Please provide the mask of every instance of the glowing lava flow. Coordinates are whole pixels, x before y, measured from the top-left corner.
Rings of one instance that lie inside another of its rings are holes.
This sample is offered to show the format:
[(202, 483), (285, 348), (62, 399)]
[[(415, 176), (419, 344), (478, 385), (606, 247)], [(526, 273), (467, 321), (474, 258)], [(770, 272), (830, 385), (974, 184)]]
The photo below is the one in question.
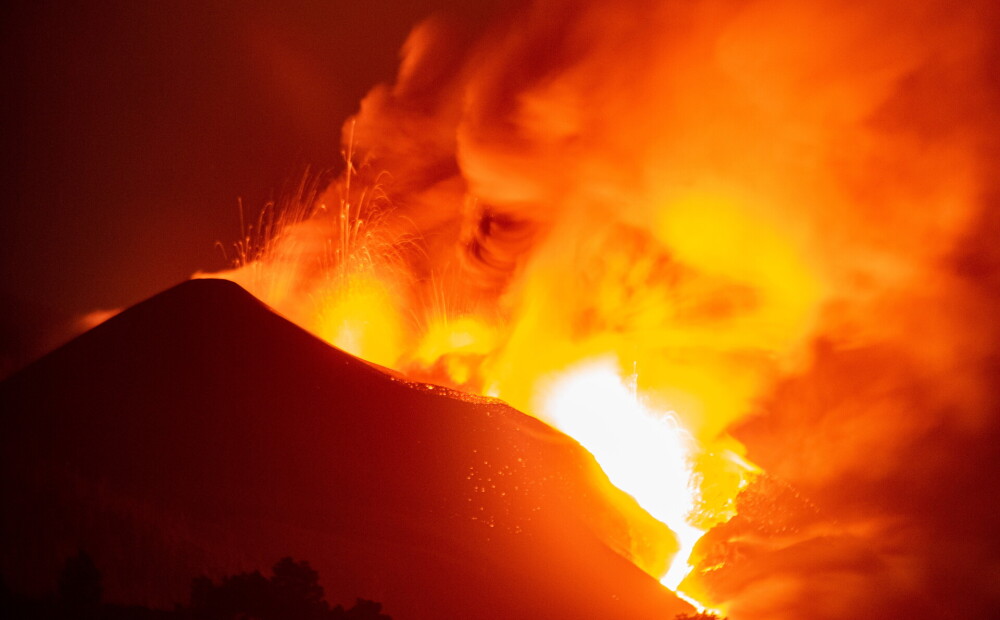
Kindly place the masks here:
[[(256, 255), (244, 253), (235, 270), (221, 275), (239, 283), (327, 341), (369, 361), (390, 367), (412, 378), (496, 396), (556, 427), (590, 451), (612, 484), (635, 499), (636, 504), (675, 533), (678, 547), (674, 555), (640, 567), (680, 596), (703, 611), (707, 607), (680, 590), (692, 567), (689, 563), (694, 546), (706, 531), (734, 516), (734, 498), (755, 468), (732, 452), (733, 440), (690, 424), (691, 420), (660, 407), (647, 406), (639, 396), (635, 375), (631, 385), (622, 380), (618, 351), (628, 348), (629, 342), (605, 339), (604, 356), (596, 355), (597, 347), (580, 346), (565, 334), (544, 334), (546, 323), (528, 309), (506, 324), (493, 325), (485, 316), (461, 315), (456, 317), (415, 304), (412, 312), (428, 314), (423, 329), (408, 328), (400, 307), (408, 299), (395, 279), (406, 279), (381, 240), (382, 222), (331, 248), (319, 241), (347, 229), (356, 233), (363, 227), (345, 197), (336, 211), (302, 209), (274, 232)], [(518, 329), (532, 335), (526, 341), (547, 337), (544, 352), (560, 352), (550, 360), (533, 344), (522, 349), (510, 346)], [(659, 371), (653, 387), (684, 374)], [(655, 362), (657, 357), (646, 355), (646, 362)], [(682, 413), (697, 420), (686, 408)]]
[(641, 403), (635, 390), (626, 386), (619, 377), (614, 361), (604, 359), (583, 364), (573, 369), (555, 381), (540, 405), (540, 412), (557, 427), (579, 441), (595, 458), (614, 485), (633, 496), (644, 509), (671, 529), (677, 537), (680, 548), (661, 579), (662, 584), (675, 591), (691, 569), (688, 560), (695, 544), (705, 532), (689, 523), (696, 506), (691, 463), (695, 440), (679, 425), (671, 412), (656, 414)]

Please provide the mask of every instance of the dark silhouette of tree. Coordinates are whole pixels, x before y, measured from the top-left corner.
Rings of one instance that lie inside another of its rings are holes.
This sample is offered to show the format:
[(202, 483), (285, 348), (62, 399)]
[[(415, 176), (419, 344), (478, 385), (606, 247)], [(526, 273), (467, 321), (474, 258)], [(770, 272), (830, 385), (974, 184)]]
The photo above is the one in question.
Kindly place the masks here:
[(358, 598), (354, 606), (346, 611), (339, 605), (334, 609), (333, 618), (349, 620), (392, 620), (390, 616), (382, 613), (382, 604), (374, 601)]
[(274, 606), (276, 612), (284, 612), (287, 616), (305, 619), (318, 619), (328, 617), (330, 609), (324, 598), (324, 589), (319, 583), (318, 573), (306, 561), (298, 562), (287, 556), (274, 565), (270, 585), (271, 602)]
[(258, 570), (226, 577), (217, 585), (208, 578), (200, 577), (193, 580), (192, 589), (191, 612), (196, 618), (213, 619), (247, 617), (262, 620), (270, 620), (276, 610), (272, 599), (270, 582)]
[(204, 576), (197, 576), (192, 581), (190, 599), (190, 610), (208, 610), (214, 603), (214, 592), (217, 587), (211, 578)]
[(76, 556), (68, 558), (58, 578), (57, 593), (57, 605), (60, 615), (69, 618), (77, 618), (84, 619), (95, 618), (100, 615), (102, 591), (101, 576), (92, 559), (86, 552), (81, 550)]
[(319, 583), (319, 574), (305, 561), (298, 562), (287, 556), (274, 565), (272, 577), (266, 578), (258, 571), (225, 577), (217, 584), (206, 576), (192, 580), (190, 616), (199, 620), (232, 620), (237, 619), (272, 620), (391, 620), (390, 616), (381, 613), (382, 604), (358, 598), (353, 607), (346, 610), (339, 605), (331, 609), (324, 599), (324, 589)]
[(197, 620), (391, 620), (390, 616), (383, 614), (381, 603), (359, 598), (347, 611), (340, 604), (332, 609), (325, 599), (318, 572), (305, 561), (298, 562), (289, 556), (274, 564), (272, 577), (266, 577), (258, 570), (223, 577), (218, 583), (207, 577), (198, 577), (192, 580), (190, 605), (178, 605), (172, 610), (160, 610), (134, 605), (129, 606), (102, 604), (101, 576), (90, 556), (82, 551), (67, 560), (58, 580), (57, 595), (40, 598), (17, 596), (0, 579), (0, 619), (13, 618), (20, 620)]

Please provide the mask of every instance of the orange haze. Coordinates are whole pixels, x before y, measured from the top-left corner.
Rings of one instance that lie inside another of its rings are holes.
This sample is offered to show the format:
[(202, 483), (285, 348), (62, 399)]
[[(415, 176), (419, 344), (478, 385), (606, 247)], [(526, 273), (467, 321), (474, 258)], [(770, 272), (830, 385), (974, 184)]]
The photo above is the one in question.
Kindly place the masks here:
[[(611, 479), (654, 515), (661, 499), (672, 530), (711, 531), (690, 559), (696, 568), (680, 590), (739, 619), (887, 617), (907, 610), (982, 613), (1000, 604), (997, 555), (954, 534), (962, 556), (940, 540), (948, 517), (937, 517), (952, 468), (949, 445), (977, 459), (980, 439), (995, 429), (997, 350), (997, 12), (992, 3), (783, 1), (617, 2), (550, 0), (521, 5), (475, 41), (443, 17), (423, 22), (410, 35), (396, 82), (373, 88), (344, 130), (347, 171), (329, 188), (304, 189), (287, 207), (246, 226), (236, 267), (225, 275), (329, 342), (411, 377), (500, 397), (570, 433), (594, 454)], [(953, 600), (942, 584), (971, 565), (981, 567)], [(623, 484), (613, 472), (633, 455), (640, 465)], [(647, 441), (664, 427), (677, 452)], [(766, 468), (770, 483), (758, 482), (751, 460)], [(598, 402), (589, 423), (572, 416)], [(642, 567), (661, 578), (662, 561)]]

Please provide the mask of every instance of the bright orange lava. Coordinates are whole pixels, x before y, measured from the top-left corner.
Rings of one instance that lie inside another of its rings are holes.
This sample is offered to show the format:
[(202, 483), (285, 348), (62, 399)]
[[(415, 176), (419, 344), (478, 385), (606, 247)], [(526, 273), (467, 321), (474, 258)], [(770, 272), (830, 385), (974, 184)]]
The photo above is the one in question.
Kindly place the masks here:
[[(930, 1), (922, 12), (892, 2), (860, 4), (781, 2), (533, 3), (468, 50), (434, 19), (414, 29), (396, 83), (373, 88), (344, 132), (346, 172), (324, 192), (308, 195), (244, 231), (234, 269), (225, 274), (290, 319), (337, 346), (413, 378), (502, 399), (571, 435), (592, 453), (611, 480), (678, 536), (682, 551), (655, 564), (666, 587), (683, 590), (688, 557), (701, 534), (733, 517), (735, 497), (756, 469), (728, 430), (751, 412), (777, 381), (807, 368), (814, 343), (905, 343), (915, 368), (950, 367), (949, 312), (913, 311), (922, 299), (945, 299), (952, 285), (940, 271), (979, 212), (982, 173), (974, 127), (947, 132), (936, 121), (943, 83), (958, 86), (988, 38), (974, 14)], [(932, 132), (913, 125), (924, 117)]]
[[(384, 253), (384, 229), (369, 230), (343, 199), (338, 212), (316, 209), (285, 222), (257, 254), (223, 276), (238, 282), (327, 341), (358, 356), (415, 377), (503, 398), (573, 437), (593, 455), (613, 485), (631, 495), (644, 510), (671, 529), (680, 546), (673, 558), (659, 558), (656, 564), (668, 569), (653, 576), (683, 596), (679, 586), (692, 569), (688, 561), (695, 544), (708, 529), (733, 517), (735, 497), (756, 469), (739, 455), (740, 445), (720, 431), (726, 421), (711, 418), (721, 412), (723, 418), (742, 402), (754, 381), (736, 373), (725, 391), (704, 389), (716, 380), (720, 352), (747, 347), (788, 347), (788, 330), (768, 332), (759, 328), (760, 321), (806, 323), (809, 306), (806, 296), (815, 294), (806, 273), (789, 268), (781, 253), (792, 251), (777, 241), (753, 260), (727, 258), (708, 246), (684, 241), (709, 223), (680, 207), (663, 225), (665, 238), (678, 244), (677, 255), (712, 272), (707, 281), (690, 285), (709, 288), (709, 297), (725, 282), (752, 286), (761, 302), (737, 324), (722, 329), (717, 325), (679, 327), (659, 324), (654, 333), (611, 331), (599, 324), (575, 335), (566, 330), (566, 300), (581, 299), (582, 291), (563, 286), (558, 271), (565, 265), (538, 263), (524, 283), (529, 292), (514, 316), (454, 311), (445, 300), (406, 308), (402, 288), (405, 275), (395, 253)], [(601, 253), (601, 259), (626, 275), (624, 283), (612, 276), (599, 283), (596, 297), (587, 301), (611, 317), (620, 312), (639, 324), (659, 322), (670, 309), (655, 304), (618, 309), (623, 287), (648, 280), (658, 258), (641, 255), (658, 247), (646, 238), (634, 239), (628, 231), (583, 250)], [(660, 359), (638, 341), (648, 337), (657, 352), (661, 340), (708, 349), (707, 358)], [(751, 227), (755, 236), (768, 234), (758, 225), (734, 217), (729, 235), (740, 235), (739, 226)], [(326, 227), (342, 245), (309, 247)], [(798, 282), (795, 296), (775, 284), (776, 278)], [(630, 352), (633, 372), (626, 376), (621, 365)], [(426, 317), (414, 322), (414, 313)]]

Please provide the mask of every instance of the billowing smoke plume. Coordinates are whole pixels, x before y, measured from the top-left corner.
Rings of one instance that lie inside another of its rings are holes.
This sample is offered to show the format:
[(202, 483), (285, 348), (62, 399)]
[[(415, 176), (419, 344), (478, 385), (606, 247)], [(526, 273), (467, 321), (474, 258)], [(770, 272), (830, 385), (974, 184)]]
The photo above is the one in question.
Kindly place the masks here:
[(345, 128), (344, 148), (352, 162), (346, 175), (252, 256), (261, 260), (230, 274), (277, 308), (343, 347), (407, 373), (499, 396), (530, 411), (546, 378), (585, 358), (613, 354), (654, 403), (677, 413), (696, 438), (739, 449), (733, 435), (771, 476), (741, 496), (741, 515), (708, 535), (697, 552), (703, 568), (694, 585), (736, 619), (880, 617), (987, 617), (1000, 611), (997, 456), (1000, 356), (1000, 187), (995, 179), (1000, 152), (998, 11), (993, 3), (790, 1), (685, 2), (548, 0), (518, 6), (481, 32), (440, 18), (413, 30), (396, 83), (375, 87)]

